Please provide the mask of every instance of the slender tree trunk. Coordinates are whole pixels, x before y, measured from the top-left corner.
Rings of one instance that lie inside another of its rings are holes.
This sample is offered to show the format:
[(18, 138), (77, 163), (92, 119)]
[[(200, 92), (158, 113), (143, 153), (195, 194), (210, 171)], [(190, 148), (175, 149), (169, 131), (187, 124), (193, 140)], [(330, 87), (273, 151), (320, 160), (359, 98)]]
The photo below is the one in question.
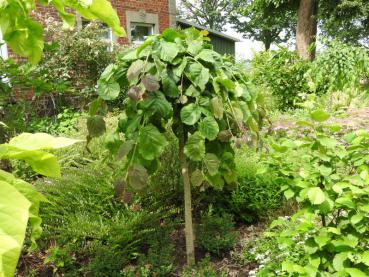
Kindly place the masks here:
[(188, 170), (188, 166), (185, 154), (184, 153), (184, 148), (187, 135), (186, 134), (182, 123), (180, 123), (179, 130), (179, 154), (181, 171), (183, 179), (184, 190), (185, 220), (185, 233), (186, 245), (187, 265), (191, 265), (195, 263), (195, 257), (194, 240), (192, 219), (191, 188), (189, 175)]
[(317, 28), (318, 0), (300, 0), (298, 11), (298, 16), (296, 34), (296, 48), (299, 55), (303, 59), (312, 61), (315, 57), (315, 45), (312, 45), (316, 42)]

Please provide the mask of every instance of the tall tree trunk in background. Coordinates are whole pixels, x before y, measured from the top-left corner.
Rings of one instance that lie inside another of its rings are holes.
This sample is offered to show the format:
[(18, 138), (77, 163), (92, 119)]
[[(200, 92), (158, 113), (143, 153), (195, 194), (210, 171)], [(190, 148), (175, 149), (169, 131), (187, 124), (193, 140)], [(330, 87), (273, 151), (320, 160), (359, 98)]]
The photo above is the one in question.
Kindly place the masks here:
[(303, 59), (312, 61), (315, 57), (315, 45), (312, 44), (316, 42), (317, 28), (318, 0), (300, 0), (298, 11), (298, 15), (296, 35), (296, 48), (299, 55)]
[(187, 159), (184, 153), (184, 147), (186, 143), (187, 138), (187, 134), (185, 132), (184, 127), (182, 123), (180, 123), (179, 130), (179, 157), (182, 176), (184, 188), (184, 195), (185, 229), (186, 251), (187, 261), (187, 265), (190, 266), (195, 263), (195, 256), (194, 239), (192, 218), (192, 214), (191, 191), (191, 187), (188, 169)]
[(265, 51), (271, 50), (270, 49), (272, 42), (272, 37), (269, 30), (265, 30), (264, 33), (264, 40), (263, 42), (265, 47)]

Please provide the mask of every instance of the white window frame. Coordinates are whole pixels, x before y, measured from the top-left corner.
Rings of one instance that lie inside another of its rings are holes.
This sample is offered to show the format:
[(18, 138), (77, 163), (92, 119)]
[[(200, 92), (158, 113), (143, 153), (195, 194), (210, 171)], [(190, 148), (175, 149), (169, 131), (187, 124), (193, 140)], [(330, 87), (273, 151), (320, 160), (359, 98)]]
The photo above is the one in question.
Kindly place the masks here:
[(132, 37), (132, 28), (135, 26), (149, 27), (151, 30), (149, 32), (149, 36), (155, 34), (155, 26), (154, 24), (138, 22), (131, 22), (130, 27), (130, 31), (129, 29), (131, 39), (131, 43), (137, 45), (139, 45), (143, 43), (145, 41), (134, 41)]
[(0, 57), (4, 58), (2, 59), (7, 59), (8, 57), (8, 52), (7, 45), (5, 44), (3, 39), (1, 29), (0, 32)]
[(146, 26), (148, 25), (152, 26), (152, 34), (159, 34), (159, 18), (158, 14), (150, 13), (145, 12), (147, 11), (141, 10), (139, 11), (126, 11), (126, 24), (128, 40), (130, 43), (134, 43), (132, 42), (131, 31), (131, 24), (141, 24)]

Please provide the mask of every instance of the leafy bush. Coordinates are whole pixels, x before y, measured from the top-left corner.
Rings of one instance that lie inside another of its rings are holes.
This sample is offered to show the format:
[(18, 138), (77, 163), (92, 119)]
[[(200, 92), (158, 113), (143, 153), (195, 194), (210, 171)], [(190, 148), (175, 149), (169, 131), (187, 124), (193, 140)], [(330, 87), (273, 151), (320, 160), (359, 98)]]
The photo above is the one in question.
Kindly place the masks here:
[(27, 131), (32, 132), (45, 132), (53, 134), (69, 134), (72, 132), (76, 131), (76, 126), (79, 119), (81, 115), (79, 112), (76, 112), (69, 108), (64, 108), (62, 112), (52, 117), (34, 117), (30, 122), (27, 127)]
[(287, 259), (296, 261), (302, 264), (306, 262), (305, 252), (303, 248), (304, 242), (304, 237), (296, 237), (293, 243), (287, 246), (282, 246), (274, 234), (295, 228), (295, 224), (291, 222), (289, 217), (286, 216), (281, 219), (282, 225), (267, 229), (262, 235), (249, 237), (243, 241), (241, 241), (241, 250), (237, 257), (242, 264), (256, 263), (256, 268), (249, 272), (250, 277), (258, 276), (262, 277), (273, 276), (284, 276), (281, 266), (282, 262)]
[[(287, 182), (282, 188), (287, 199), (292, 198), (299, 202), (302, 208), (292, 217), (293, 227), (273, 234), (282, 247), (288, 247), (295, 244), (297, 238), (304, 239), (303, 255), (304, 259), (295, 260), (287, 258), (283, 261), (281, 269), (290, 274), (307, 275), (314, 276), (318, 273), (322, 275), (332, 274), (340, 276), (367, 276), (369, 272), (369, 256), (367, 235), (369, 223), (367, 215), (369, 208), (369, 173), (367, 151), (369, 144), (369, 133), (363, 130), (348, 134), (342, 139), (336, 139), (333, 135), (340, 131), (340, 126), (322, 123), (331, 116), (320, 109), (311, 113), (311, 120), (297, 123), (306, 127), (306, 135), (295, 141), (284, 139), (278, 144), (273, 145), (272, 157), (268, 162), (270, 167), (284, 177)], [(273, 222), (271, 228), (285, 224), (283, 220), (279, 219)], [(300, 150), (305, 150), (304, 154), (300, 155)]]
[(306, 75), (309, 80), (310, 89), (320, 95), (330, 91), (342, 91), (349, 88), (360, 88), (360, 80), (367, 78), (369, 75), (369, 53), (367, 49), (360, 47), (347, 44), (337, 41), (333, 41), (319, 54)]
[(199, 224), (196, 225), (196, 242), (200, 248), (213, 254), (220, 256), (234, 247), (238, 234), (234, 230), (234, 223), (232, 215), (223, 213), (225, 214), (219, 215), (213, 214), (211, 207), (207, 212), (203, 213)]
[(281, 204), (282, 196), (280, 192), (281, 186), (281, 181), (276, 174), (268, 171), (261, 174), (257, 173), (259, 167), (260, 157), (254, 150), (248, 148), (244, 148), (236, 152), (236, 163), (238, 180), (238, 184), (235, 190), (232, 191), (231, 202), (231, 208), (233, 213), (242, 220), (247, 222), (251, 222), (265, 216)]
[(276, 103), (279, 109), (284, 111), (295, 107), (301, 100), (301, 94), (310, 93), (307, 81), (304, 75), (310, 66), (309, 62), (301, 60), (298, 56), (296, 52), (290, 51), (286, 48), (281, 47), (277, 50), (267, 51), (256, 54), (251, 63), (250, 74), (254, 84), (264, 87), (272, 93), (277, 99)]
[(41, 62), (35, 69), (36, 71), (44, 74), (46, 83), (55, 83), (68, 84), (72, 92), (79, 92), (88, 93), (93, 92), (97, 81), (100, 75), (107, 65), (114, 61), (115, 53), (112, 48), (119, 49), (119, 45), (113, 45), (102, 38), (107, 29), (100, 23), (93, 21), (82, 28), (66, 29), (62, 27), (62, 23), (51, 16), (47, 14), (36, 14), (40, 21), (44, 23), (45, 27), (45, 35), (47, 42)]

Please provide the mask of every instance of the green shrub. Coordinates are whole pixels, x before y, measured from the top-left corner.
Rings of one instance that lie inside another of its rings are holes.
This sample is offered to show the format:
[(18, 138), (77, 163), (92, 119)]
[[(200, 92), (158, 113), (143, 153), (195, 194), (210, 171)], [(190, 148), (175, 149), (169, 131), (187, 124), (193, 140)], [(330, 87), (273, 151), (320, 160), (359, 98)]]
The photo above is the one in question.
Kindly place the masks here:
[(277, 50), (267, 51), (259, 53), (254, 57), (251, 63), (250, 73), (252, 81), (255, 85), (264, 87), (272, 93), (272, 95), (276, 97), (277, 105), (280, 110), (287, 110), (296, 107), (301, 100), (301, 94), (310, 93), (308, 83), (304, 75), (310, 66), (309, 62), (304, 61), (299, 58), (296, 52), (281, 47)]
[(237, 218), (247, 222), (251, 222), (266, 216), (274, 209), (278, 208), (282, 201), (282, 194), (280, 193), (281, 185), (281, 180), (274, 174), (268, 171), (262, 174), (257, 173), (259, 167), (260, 159), (259, 155), (252, 149), (246, 147), (237, 151), (236, 162), (238, 181), (238, 186), (232, 192), (230, 203), (230, 207)]
[(53, 134), (57, 135), (64, 134), (69, 134), (76, 131), (76, 126), (78, 121), (82, 113), (76, 112), (69, 108), (64, 108), (62, 111), (54, 116), (40, 117), (35, 116), (28, 124), (27, 128), (27, 132), (44, 132)]
[(342, 91), (346, 89), (359, 88), (361, 80), (367, 78), (369, 75), (369, 53), (367, 49), (360, 47), (347, 44), (337, 41), (333, 41), (319, 54), (313, 63), (307, 74), (309, 81), (310, 89), (320, 95), (330, 91)]
[(271, 230), (273, 233), (283, 232), (290, 229), (296, 228), (296, 225), (291, 222), (289, 217), (280, 218), (284, 223), (274, 228), (268, 229), (262, 234), (258, 236), (253, 235), (242, 241), (241, 242), (241, 250), (238, 256), (239, 261), (243, 264), (251, 264), (256, 263), (256, 268), (249, 272), (250, 276), (270, 277), (275, 276), (286, 276), (282, 270), (282, 262), (286, 259), (293, 260), (303, 265), (306, 261), (306, 257), (303, 250), (304, 238), (300, 236), (295, 238), (294, 242), (288, 245), (281, 245), (279, 240), (275, 236), (271, 235)]
[[(310, 120), (297, 123), (306, 128), (299, 140), (282, 139), (278, 144), (274, 144), (267, 163), (269, 168), (285, 178), (286, 182), (282, 189), (287, 200), (292, 198), (298, 202), (301, 208), (291, 219), (292, 227), (281, 232), (277, 230), (269, 234), (276, 238), (281, 246), (285, 248), (295, 245), (297, 241), (303, 241), (302, 253), (305, 259), (293, 259), (286, 257), (281, 265), (283, 270), (286, 274), (300, 276), (369, 276), (369, 244), (367, 237), (369, 223), (367, 214), (369, 210), (369, 171), (367, 154), (369, 143), (369, 132), (362, 130), (347, 134), (343, 138), (339, 136), (341, 126), (324, 123), (331, 115), (321, 110), (317, 110), (310, 113)], [(284, 220), (278, 219), (272, 223), (271, 228), (285, 225)]]
[(221, 215), (217, 215), (212, 212), (211, 206), (208, 211), (202, 214), (200, 221), (200, 223), (196, 225), (196, 243), (201, 249), (220, 256), (224, 256), (225, 252), (231, 250), (235, 245), (238, 233), (234, 231), (234, 226), (233, 215), (225, 213)]

